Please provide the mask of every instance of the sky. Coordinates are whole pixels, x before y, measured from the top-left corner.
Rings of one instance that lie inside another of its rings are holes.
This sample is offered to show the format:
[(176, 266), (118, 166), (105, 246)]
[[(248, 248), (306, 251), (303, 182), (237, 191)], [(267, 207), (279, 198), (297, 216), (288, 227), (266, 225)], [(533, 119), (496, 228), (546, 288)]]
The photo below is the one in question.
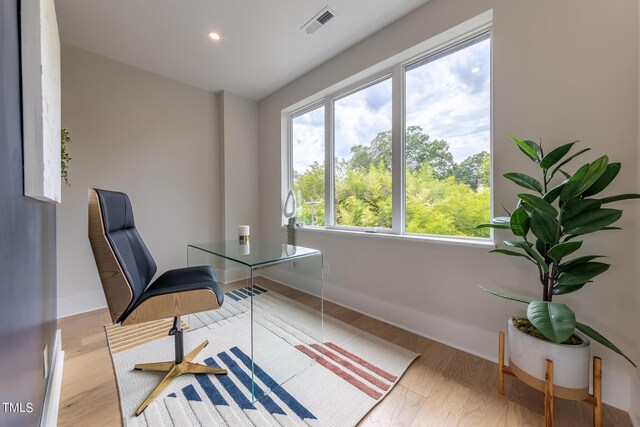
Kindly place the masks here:
[[(465, 48), (423, 63), (407, 67), (405, 83), (406, 87), (405, 101), (406, 127), (418, 125), (433, 139), (443, 139), (447, 141), (455, 161), (460, 162), (472, 154), (490, 150), (490, 40), (486, 39)], [(337, 157), (349, 159), (351, 146), (359, 144), (368, 145), (378, 133), (391, 129), (391, 79), (388, 78), (335, 101), (335, 153)], [(293, 157), (294, 169), (302, 174), (315, 161), (324, 165), (324, 106), (293, 119)]]

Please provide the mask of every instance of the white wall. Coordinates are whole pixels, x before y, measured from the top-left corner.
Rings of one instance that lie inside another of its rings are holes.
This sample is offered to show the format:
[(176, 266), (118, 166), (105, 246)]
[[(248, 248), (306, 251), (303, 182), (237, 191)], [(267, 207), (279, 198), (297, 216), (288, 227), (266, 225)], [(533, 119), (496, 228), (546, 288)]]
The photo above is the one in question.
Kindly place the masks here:
[[(511, 170), (536, 172), (508, 139), (510, 133), (529, 138), (542, 137), (547, 147), (581, 139), (582, 145), (594, 148), (588, 159), (607, 153), (613, 161), (623, 161), (623, 169), (610, 192), (634, 192), (637, 188), (636, 172), (638, 149), (638, 4), (636, 0), (606, 2), (602, 0), (528, 1), (498, 0), (434, 0), (259, 102), (260, 177), (262, 236), (269, 239), (284, 239), (284, 232), (280, 227), (283, 198), (281, 194), (281, 110), (476, 15), (494, 9), (493, 64), (494, 206), (514, 206), (517, 188), (500, 177)], [(325, 297), (495, 361), (498, 330), (503, 329), (510, 314), (524, 314), (525, 306), (491, 297), (476, 288), (479, 283), (528, 297), (540, 297), (535, 272), (525, 263), (490, 254), (484, 249), (419, 241), (383, 239), (378, 236), (348, 236), (305, 230), (298, 232), (299, 245), (321, 248), (332, 272), (325, 276)], [(638, 311), (634, 288), (638, 287), (635, 267), (636, 209), (633, 201), (618, 204), (626, 211), (620, 224), (626, 231), (587, 238), (584, 251), (608, 254), (612, 269), (582, 291), (561, 299), (574, 307), (580, 320), (591, 325), (618, 344), (620, 348), (640, 363), (640, 349), (636, 347)], [(605, 369), (605, 400), (627, 410), (630, 406), (630, 383), (636, 371), (621, 358), (595, 343), (592, 353), (603, 356)], [(498, 233), (498, 239), (506, 238), (506, 234)]]
[(92, 187), (123, 191), (129, 195), (135, 212), (137, 228), (157, 263), (159, 272), (186, 265), (186, 244), (220, 239), (220, 202), (218, 100), (215, 95), (97, 55), (68, 45), (62, 45), (62, 97), (63, 125), (71, 134), (69, 175), (71, 186), (63, 188), (63, 202), (58, 209), (58, 313), (61, 317), (106, 306), (87, 236), (87, 188)]
[[(631, 402), (631, 408), (630, 415), (635, 427), (640, 427), (640, 369), (638, 369), (632, 385)], [(640, 262), (636, 262), (636, 272), (635, 289), (636, 291), (635, 306), (640, 308), (640, 278)], [(635, 318), (631, 320), (636, 327), (636, 339), (637, 353), (640, 353), (640, 310), (635, 310)], [(640, 109), (639, 107), (637, 122), (637, 140), (638, 148), (636, 170), (640, 170)], [(640, 248), (640, 227), (636, 227), (636, 244), (634, 252), (637, 260), (638, 251)], [(637, 188), (640, 188), (640, 173), (637, 173)], [(640, 86), (639, 84), (637, 96), (639, 105), (640, 105)], [(640, 24), (638, 30), (638, 38), (640, 41)], [(638, 10), (640, 22), (640, 7)], [(640, 62), (640, 53), (637, 58)], [(640, 50), (640, 42), (638, 47)]]
[(220, 96), (220, 144), (222, 153), (220, 169), (222, 173), (221, 200), (223, 205), (222, 214), (224, 240), (232, 240), (238, 237), (238, 225), (251, 225), (251, 234), (254, 238), (258, 236), (260, 226), (258, 180), (258, 109), (257, 102), (240, 96), (224, 90)]

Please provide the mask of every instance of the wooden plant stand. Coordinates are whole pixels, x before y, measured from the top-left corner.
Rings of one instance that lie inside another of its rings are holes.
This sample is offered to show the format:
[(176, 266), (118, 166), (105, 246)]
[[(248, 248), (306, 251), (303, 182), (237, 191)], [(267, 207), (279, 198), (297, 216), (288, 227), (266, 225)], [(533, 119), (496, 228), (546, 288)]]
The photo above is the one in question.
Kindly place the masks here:
[[(601, 358), (593, 356), (593, 394), (591, 394), (583, 401), (593, 406), (593, 427), (602, 427), (602, 362)], [(553, 372), (553, 360), (545, 359), (545, 385), (544, 389), (545, 397), (544, 401), (545, 411), (545, 427), (553, 427), (553, 401), (554, 395)], [(499, 331), (499, 338), (498, 382), (498, 390), (499, 394), (504, 395), (504, 375), (516, 376), (509, 367), (504, 365), (505, 332)]]

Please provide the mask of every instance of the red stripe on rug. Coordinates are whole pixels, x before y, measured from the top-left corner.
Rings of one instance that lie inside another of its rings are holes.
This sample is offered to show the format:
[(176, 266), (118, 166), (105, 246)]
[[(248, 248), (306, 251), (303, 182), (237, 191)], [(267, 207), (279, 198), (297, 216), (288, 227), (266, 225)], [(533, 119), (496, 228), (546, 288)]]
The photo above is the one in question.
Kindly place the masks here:
[(311, 344), (311, 348), (312, 347), (332, 360), (337, 363), (348, 369), (370, 383), (385, 391), (387, 391), (390, 387), (390, 385), (385, 383), (381, 380), (377, 378), (360, 368), (354, 365), (348, 361), (342, 358), (330, 351), (324, 348), (318, 344)]
[(321, 365), (369, 396), (377, 400), (382, 396), (382, 394), (359, 380), (323, 358), (318, 356), (310, 349), (302, 345), (297, 345), (296, 348), (314, 360)]
[(340, 347), (331, 342), (326, 342), (325, 345), (335, 351), (357, 363), (365, 367), (371, 371), (392, 382), (396, 382), (397, 377), (372, 364)]

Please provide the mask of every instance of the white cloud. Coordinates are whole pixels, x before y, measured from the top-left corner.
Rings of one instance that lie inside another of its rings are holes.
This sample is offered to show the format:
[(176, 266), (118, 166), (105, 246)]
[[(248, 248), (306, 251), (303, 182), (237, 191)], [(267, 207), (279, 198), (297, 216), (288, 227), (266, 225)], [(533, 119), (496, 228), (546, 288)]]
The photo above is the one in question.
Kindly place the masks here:
[[(409, 70), (406, 76), (406, 126), (418, 125), (433, 139), (443, 139), (447, 141), (456, 163), (473, 154), (490, 150), (490, 94), (489, 73), (490, 44), (488, 39)], [(391, 80), (388, 79), (335, 101), (335, 153), (337, 157), (349, 158), (351, 146), (358, 144), (368, 145), (381, 132), (391, 130)], [(324, 165), (324, 106), (295, 118), (293, 129), (293, 166), (298, 173), (304, 173), (314, 161)]]
[(335, 153), (337, 157), (351, 158), (350, 148), (356, 144), (367, 145), (381, 132), (391, 130), (391, 78), (383, 81), (340, 99), (335, 102)]
[(297, 173), (302, 174), (315, 162), (324, 166), (325, 153), (324, 148), (324, 106), (320, 107), (293, 119), (292, 134), (292, 143), (293, 165), (294, 169)]

